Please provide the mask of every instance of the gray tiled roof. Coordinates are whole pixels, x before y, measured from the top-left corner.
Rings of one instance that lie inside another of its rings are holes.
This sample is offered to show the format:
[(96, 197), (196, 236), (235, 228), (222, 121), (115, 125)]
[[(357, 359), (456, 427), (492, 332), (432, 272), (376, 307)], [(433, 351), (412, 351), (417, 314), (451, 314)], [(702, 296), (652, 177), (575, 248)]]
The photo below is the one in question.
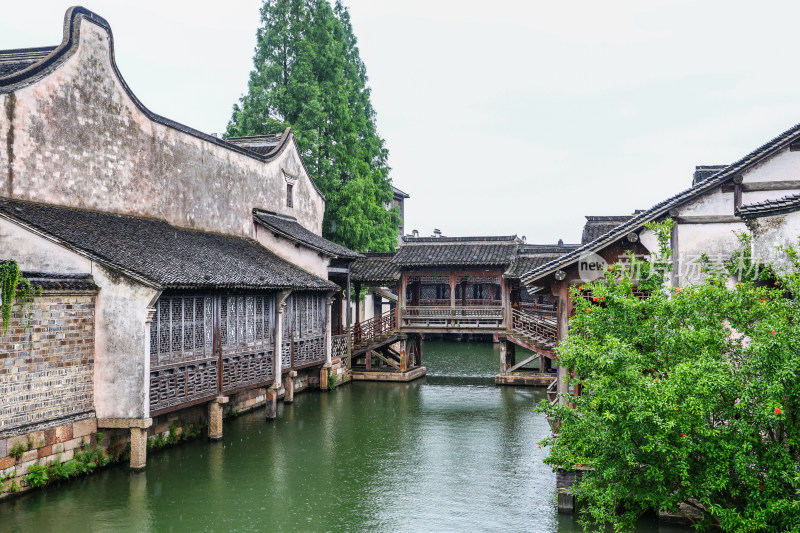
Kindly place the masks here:
[(396, 187), (392, 186), (393, 193), (395, 196), (399, 196), (403, 198), (410, 198), (410, 195), (401, 190)]
[(536, 245), (524, 244), (519, 247), (517, 257), (513, 264), (504, 275), (508, 279), (518, 279), (526, 273), (561, 256), (566, 253), (577, 248), (580, 244), (540, 245)]
[(255, 208), (253, 212), (255, 220), (278, 235), (311, 248), (331, 257), (349, 259), (361, 257), (359, 253), (324, 238), (308, 230), (297, 222), (295, 217), (280, 214)]
[[(351, 278), (354, 282), (391, 284), (399, 280), (401, 267), (406, 268), (437, 266), (452, 266), (478, 264), (482, 265), (503, 266), (510, 265), (504, 275), (507, 279), (518, 279), (521, 275), (578, 247), (578, 244), (562, 244), (542, 245), (521, 243), (512, 236), (508, 237), (410, 238), (394, 253), (371, 253), (351, 264)], [(479, 257), (485, 258), (475, 260), (475, 248), (480, 248)], [(414, 261), (401, 264), (399, 257), (406, 256), (406, 261)], [(486, 255), (498, 257), (495, 261), (485, 259)], [(425, 253), (431, 253), (436, 259), (428, 260)], [(436, 244), (444, 240), (446, 244)], [(437, 245), (443, 249), (434, 249)]]
[(695, 171), (693, 177), (692, 186), (696, 185), (701, 182), (716, 174), (722, 170), (727, 166), (725, 165), (699, 165), (695, 167)]
[(38, 273), (32, 273), (24, 272), (23, 274), (31, 283), (35, 287), (39, 287), (44, 291), (92, 291), (99, 290), (90, 274), (76, 274), (72, 275), (66, 274)]
[(230, 137), (224, 140), (230, 143), (261, 155), (267, 155), (277, 147), (281, 140), (282, 134), (273, 134), (271, 135), (265, 135), (241, 137)]
[(351, 265), (351, 279), (353, 282), (372, 283), (378, 283), (389, 285), (398, 281), (400, 277), (400, 268), (392, 261), (396, 253), (367, 253), (361, 258), (355, 261)]
[(783, 214), (800, 210), (800, 193), (788, 195), (778, 199), (763, 201), (737, 207), (735, 211), (737, 216), (744, 218), (756, 218), (766, 216)]
[(587, 221), (584, 226), (581, 243), (584, 244), (592, 241), (617, 227), (621, 224), (631, 219), (633, 216), (586, 216)]
[(516, 252), (519, 240), (514, 236), (496, 237), (403, 237), (404, 243), (398, 250), (393, 262), (401, 267), (444, 265), (450, 266), (463, 265), (510, 265), (516, 256)]
[(657, 204), (649, 209), (635, 215), (628, 221), (606, 233), (555, 260), (536, 268), (521, 277), (524, 284), (531, 284), (540, 279), (575, 262), (585, 253), (598, 251), (622, 238), (629, 233), (641, 229), (645, 223), (666, 217), (671, 209), (675, 208), (707, 192), (728, 181), (748, 167), (785, 148), (800, 137), (800, 123), (791, 128), (712, 176), (697, 184)]
[(161, 288), (232, 288), (334, 290), (336, 285), (311, 274), (280, 258), (252, 239), (203, 232), (171, 226), (164, 221), (96, 212), (0, 198), (0, 216), (16, 221), (99, 263), (122, 272), (145, 283)]

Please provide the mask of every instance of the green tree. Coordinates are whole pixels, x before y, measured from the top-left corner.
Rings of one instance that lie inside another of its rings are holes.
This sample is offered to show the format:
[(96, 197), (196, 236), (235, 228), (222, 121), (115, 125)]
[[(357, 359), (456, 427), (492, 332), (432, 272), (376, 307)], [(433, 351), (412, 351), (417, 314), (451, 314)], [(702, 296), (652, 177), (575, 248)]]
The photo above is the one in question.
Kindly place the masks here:
[[(664, 271), (643, 269), (655, 282), (648, 298), (637, 297), (632, 291), (638, 284), (628, 267), (614, 265), (605, 278), (572, 290), (575, 313), (568, 338), (558, 347), (560, 360), (575, 373), (569, 384), (583, 393), (557, 406), (544, 402), (537, 409), (553, 417), (560, 426), (556, 435), (540, 443), (553, 447), (546, 463), (566, 469), (589, 468), (572, 490), (583, 506), (581, 519), (588, 528), (611, 524), (615, 530), (629, 530), (642, 513), (662, 509), (675, 512), (681, 503), (694, 508), (696, 528), (741, 531), (800, 531), (800, 320), (800, 304), (795, 297), (800, 289), (800, 263), (796, 251), (788, 250), (792, 268), (773, 274), (771, 281), (744, 279), (732, 284), (729, 272), (718, 271), (707, 261), (705, 283), (672, 289), (663, 285)], [(734, 256), (747, 264), (750, 256), (745, 252)]]
[(306, 165), (327, 200), (323, 236), (358, 251), (390, 251), (394, 249), (399, 221), (398, 210), (384, 208), (393, 201), (385, 141), (378, 135), (365, 66), (360, 57), (348, 10), (338, 0), (334, 7), (326, 0), (265, 0), (261, 10), (262, 27), (257, 31), (257, 44), (247, 92), (235, 106), (225, 136), (241, 136), (279, 133), (288, 126), (292, 127)]

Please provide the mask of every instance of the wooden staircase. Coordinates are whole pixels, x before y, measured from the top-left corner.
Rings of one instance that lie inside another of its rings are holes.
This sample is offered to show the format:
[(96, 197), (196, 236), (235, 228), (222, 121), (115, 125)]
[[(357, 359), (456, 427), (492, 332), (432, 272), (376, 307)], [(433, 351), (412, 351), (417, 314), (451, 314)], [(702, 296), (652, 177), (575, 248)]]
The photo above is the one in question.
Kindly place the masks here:
[(517, 309), (511, 309), (511, 327), (508, 337), (514, 343), (551, 359), (555, 359), (554, 352), (557, 342), (557, 328), (555, 320), (551, 318)]

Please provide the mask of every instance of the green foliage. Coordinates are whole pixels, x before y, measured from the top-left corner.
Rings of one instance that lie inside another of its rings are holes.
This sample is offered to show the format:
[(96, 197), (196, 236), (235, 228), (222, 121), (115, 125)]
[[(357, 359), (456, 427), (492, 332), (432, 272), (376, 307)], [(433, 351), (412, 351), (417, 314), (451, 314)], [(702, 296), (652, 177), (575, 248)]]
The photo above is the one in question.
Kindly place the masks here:
[(29, 449), (28, 445), (19, 443), (14, 445), (9, 452), (9, 456), (13, 457), (18, 461), (24, 453)]
[(2, 326), (3, 334), (7, 335), (14, 303), (18, 298), (21, 305), (22, 316), (28, 315), (28, 319), (24, 327), (27, 329), (30, 325), (30, 312), (32, 304), (35, 298), (41, 295), (41, 287), (33, 287), (28, 279), (22, 276), (18, 265), (15, 260), (8, 260), (0, 264), (0, 315), (2, 319)]
[(322, 232), (325, 237), (358, 251), (394, 251), (399, 220), (398, 209), (386, 210), (393, 198), (385, 142), (378, 134), (364, 64), (360, 57), (348, 10), (337, 0), (333, 8), (327, 0), (265, 0), (261, 9), (262, 26), (257, 33), (257, 43), (248, 91), (234, 107), (225, 136), (242, 136), (280, 133), (288, 126), (292, 127), (302, 156), (317, 185), (326, 197), (326, 209)]
[(19, 491), (20, 490), (20, 486), (15, 482), (17, 481), (13, 481), (11, 487), (9, 487), (8, 492), (11, 493), (15, 493)]
[(28, 467), (28, 474), (23, 478), (29, 486), (36, 488), (44, 486), (50, 481), (47, 470), (47, 467), (41, 465), (35, 464)]
[[(559, 359), (576, 375), (569, 382), (583, 393), (568, 400), (574, 407), (544, 403), (537, 408), (560, 422), (559, 434), (541, 443), (553, 447), (546, 463), (570, 470), (581, 464), (591, 468), (572, 489), (583, 508), (581, 519), (587, 528), (611, 525), (617, 530), (631, 530), (636, 519), (646, 511), (662, 509), (674, 511), (684, 502), (699, 510), (702, 517), (695, 525), (700, 529), (720, 528), (726, 531), (800, 531), (800, 320), (800, 302), (796, 298), (800, 284), (800, 261), (796, 252), (789, 252), (793, 267), (766, 284), (741, 278), (738, 283), (729, 283), (727, 273), (708, 271), (705, 283), (679, 288), (653, 287), (647, 299), (632, 295), (635, 280), (621, 268), (584, 287), (593, 296), (589, 302), (579, 290), (572, 293), (576, 311), (568, 338), (558, 348)], [(734, 261), (749, 257), (743, 252)]]
[(333, 390), (336, 386), (338, 381), (338, 376), (335, 374), (331, 373), (329, 374), (328, 375), (327, 386), (329, 390)]

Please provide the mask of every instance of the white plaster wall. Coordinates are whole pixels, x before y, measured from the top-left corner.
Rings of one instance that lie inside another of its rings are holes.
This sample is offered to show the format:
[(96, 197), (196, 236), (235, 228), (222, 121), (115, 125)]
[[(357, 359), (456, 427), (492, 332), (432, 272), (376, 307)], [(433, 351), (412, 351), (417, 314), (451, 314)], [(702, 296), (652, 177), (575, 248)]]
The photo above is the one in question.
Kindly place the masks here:
[(0, 217), (0, 254), (3, 259), (15, 258), (23, 271), (45, 272), (50, 273), (91, 274), (100, 290), (96, 300), (95, 325), (94, 397), (97, 416), (103, 418), (145, 418), (149, 416), (148, 398), (149, 390), (149, 332), (145, 326), (147, 306), (158, 297), (159, 292), (134, 282), (126, 277), (111, 271), (68, 249)]
[(701, 254), (706, 254), (713, 262), (718, 263), (727, 260), (734, 251), (738, 250), (740, 246), (736, 232), (748, 233), (746, 226), (742, 223), (735, 223), (721, 224), (678, 224), (673, 230), (677, 231), (678, 251), (674, 252), (675, 270), (677, 274), (679, 284), (700, 282), (704, 276), (699, 272), (700, 266), (699, 262)]
[(159, 291), (133, 282), (96, 264), (93, 273), (96, 284), (101, 287), (96, 309), (95, 403), (97, 418), (131, 418), (136, 419), (149, 417), (149, 385), (150, 361), (149, 330), (146, 325), (148, 306), (158, 298)]
[(717, 187), (679, 208), (679, 216), (734, 216), (734, 197), (733, 192), (722, 192), (722, 187)]
[(787, 267), (789, 263), (785, 253), (778, 251), (777, 246), (793, 246), (798, 249), (798, 237), (800, 237), (800, 211), (787, 214), (753, 219), (748, 222), (752, 230), (753, 239), (752, 243), (754, 256), (764, 263), (772, 263), (780, 269)]
[(330, 261), (329, 257), (321, 256), (318, 252), (301, 245), (297, 247), (294, 242), (280, 236), (276, 237), (272, 231), (255, 223), (256, 233), (256, 239), (264, 246), (280, 257), (321, 278), (328, 279), (328, 268)]
[(76, 254), (68, 249), (5, 219), (0, 218), (0, 260), (15, 259), (22, 271), (70, 274), (87, 274), (92, 272), (92, 261)]
[(742, 174), (744, 183), (793, 180), (800, 181), (800, 152), (793, 152), (786, 148), (778, 153), (747, 170)]
[(797, 189), (781, 189), (779, 190), (763, 191), (743, 192), (742, 197), (742, 203), (743, 205), (770, 200), (779, 199), (789, 195), (800, 193)]
[[(10, 94), (0, 95), (0, 190), (4, 196), (62, 205), (165, 219), (174, 225), (224, 233), (253, 236), (252, 208), (257, 207), (295, 216), (304, 227), (320, 235), (325, 201), (313, 186), (291, 141), (278, 157), (266, 163), (150, 120), (128, 96), (113, 70), (107, 30), (84, 19), (80, 23), (79, 46), (73, 55), (47, 76)], [(294, 188), (294, 208), (286, 208), (286, 184), (283, 169), (300, 178)], [(6, 118), (9, 113), (14, 117), (10, 123)]]
[(658, 253), (659, 249), (658, 241), (656, 235), (652, 230), (645, 228), (639, 233), (640, 243), (651, 253)]

